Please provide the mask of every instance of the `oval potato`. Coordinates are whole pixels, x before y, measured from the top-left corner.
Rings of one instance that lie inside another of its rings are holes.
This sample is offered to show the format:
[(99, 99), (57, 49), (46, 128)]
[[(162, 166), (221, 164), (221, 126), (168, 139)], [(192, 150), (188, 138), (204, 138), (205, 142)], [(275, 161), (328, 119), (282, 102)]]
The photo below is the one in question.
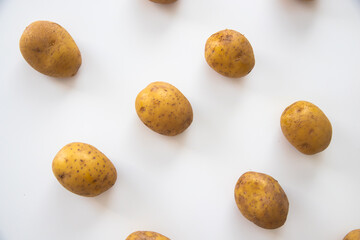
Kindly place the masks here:
[(112, 163), (104, 154), (94, 147), (85, 143), (75, 142), (66, 145), (57, 153), (52, 163), (52, 169), (55, 176), (60, 183), (68, 190), (78, 195), (90, 197), (96, 196), (106, 191), (115, 184), (117, 177), (116, 169)]
[(126, 239), (127, 240), (170, 240), (170, 239), (158, 233), (149, 231), (138, 231), (129, 235)]
[(69, 77), (75, 75), (81, 65), (82, 61), (80, 52), (75, 42), (68, 32), (62, 27), (54, 22), (46, 21), (37, 21), (30, 24), (24, 31), (20, 40), (20, 50), (24, 58), (34, 69), (43, 74), (54, 77)]
[(154, 131), (163, 135), (172, 136), (179, 134), (186, 130), (192, 122), (193, 118), (193, 111), (190, 103), (184, 95), (176, 88), (170, 84), (165, 82), (154, 82), (150, 84), (138, 94), (135, 103), (136, 111), (139, 117), (144, 124)]
[(227, 77), (236, 78), (242, 77), (250, 73), (253, 68), (255, 64), (255, 59), (252, 47), (250, 43), (245, 36), (238, 32), (233, 30), (226, 29), (218, 32), (209, 37), (206, 43), (205, 50), (205, 58), (209, 66), (219, 73)]
[(343, 240), (360, 240), (360, 229), (355, 229), (357, 230), (354, 230), (348, 233)]
[(324, 113), (316, 106), (310, 102), (302, 101), (298, 101), (287, 107), (282, 114), (281, 119), (281, 128), (284, 135), (291, 144), (299, 151), (305, 154), (310, 155), (318, 153), (326, 149), (330, 144), (332, 136), (332, 127), (330, 122)]
[(235, 188), (235, 199), (238, 207), (243, 216), (258, 226), (267, 229), (273, 229), (281, 227), (286, 222), (289, 207), (289, 203), (286, 195), (284, 191), (276, 180), (270, 176), (262, 173), (252, 172), (245, 172), (239, 179)]

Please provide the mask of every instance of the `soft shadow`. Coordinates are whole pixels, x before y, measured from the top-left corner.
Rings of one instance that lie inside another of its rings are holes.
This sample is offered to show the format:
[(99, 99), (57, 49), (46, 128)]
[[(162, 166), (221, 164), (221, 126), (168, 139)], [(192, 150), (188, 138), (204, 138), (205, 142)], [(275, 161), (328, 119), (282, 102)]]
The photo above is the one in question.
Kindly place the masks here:
[(124, 147), (131, 149), (133, 148), (134, 155), (132, 160), (136, 161), (138, 160), (144, 163), (152, 165), (161, 165), (170, 163), (177, 158), (177, 153), (181, 151), (186, 145), (187, 140), (189, 132), (191, 126), (190, 124), (189, 128), (182, 133), (176, 136), (165, 136), (157, 133), (153, 131), (147, 127), (135, 116), (131, 122), (131, 126), (128, 127), (128, 132), (122, 133), (128, 136), (127, 141), (128, 145)]
[(48, 191), (47, 198), (43, 199), (44, 203), (41, 215), (44, 226), (47, 226), (46, 221), (48, 221), (56, 216), (58, 222), (62, 222), (62, 226), (54, 226), (59, 229), (53, 229), (54, 232), (60, 229), (64, 229), (69, 232), (80, 232), (87, 231), (88, 228), (90, 228), (96, 224), (92, 219), (98, 219), (103, 212), (101, 209), (93, 208), (91, 203), (91, 199), (87, 197), (83, 197), (70, 192), (61, 186), (58, 182), (53, 181), (53, 184), (49, 184), (50, 189)]
[(121, 176), (122, 176), (120, 172), (119, 174), (119, 168), (116, 168), (117, 174), (117, 179), (114, 185), (109, 189), (103, 193), (97, 196), (89, 198), (92, 200), (90, 201), (92, 201), (101, 206), (101, 207), (108, 208), (110, 207), (112, 199), (114, 198), (116, 190), (114, 189), (116, 184), (118, 181), (122, 181)]
[(303, 7), (309, 10), (314, 10), (318, 5), (318, 1), (320, 0), (279, 0), (282, 2), (283, 6), (289, 10), (296, 10), (296, 8), (301, 7)]
[(228, 216), (232, 218), (231, 222), (235, 223), (234, 224), (234, 227), (230, 228), (235, 239), (239, 236), (243, 235), (247, 237), (245, 238), (252, 239), (259, 239), (263, 238), (270, 239), (279, 239), (279, 238), (282, 234), (284, 226), (281, 227), (277, 229), (264, 229), (260, 227), (259, 227), (244, 217), (236, 206), (231, 209), (231, 214)]
[(274, 159), (273, 164), (280, 166), (277, 170), (278, 171), (277, 175), (287, 176), (292, 179), (292, 182), (298, 183), (311, 184), (314, 179), (317, 175), (319, 170), (324, 163), (324, 154), (320, 153), (313, 155), (306, 155), (300, 152), (288, 142), (279, 129), (277, 138), (280, 139), (276, 144), (274, 148), (274, 153), (272, 159)]
[(79, 77), (79, 73), (75, 74), (77, 75), (71, 77), (65, 78), (58, 78), (46, 76), (47, 80), (54, 82), (56, 84), (64, 86), (70, 89), (71, 87), (72, 89), (75, 85), (75, 83)]
[(134, 0), (133, 3), (134, 9), (132, 14), (136, 17), (134, 20), (134, 24), (138, 25), (142, 28), (143, 32), (147, 32), (157, 37), (158, 34), (160, 34), (169, 27), (173, 26), (172, 22), (176, 19), (176, 14), (179, 7), (180, 3), (179, 1), (171, 4), (159, 4), (152, 2), (148, 0)]
[(306, 30), (313, 26), (314, 21), (317, 16), (318, 0), (279, 0), (279, 3), (283, 9), (284, 14), (279, 14), (281, 24), (286, 24), (291, 29), (295, 27), (297, 31), (301, 30)]

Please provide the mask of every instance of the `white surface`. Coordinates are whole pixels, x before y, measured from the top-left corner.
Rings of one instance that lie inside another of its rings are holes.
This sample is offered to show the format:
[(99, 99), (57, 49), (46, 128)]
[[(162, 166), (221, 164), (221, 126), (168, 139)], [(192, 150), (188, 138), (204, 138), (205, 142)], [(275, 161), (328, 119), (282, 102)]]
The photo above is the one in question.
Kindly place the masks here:
[[(360, 110), (360, 0), (318, 0), (310, 4), (294, 0), (182, 0), (170, 6), (157, 5), (146, 0), (76, 0), (0, 0), (0, 131), (1, 173), (0, 240), (59, 239), (125, 239), (127, 235), (136, 230), (151, 230), (159, 232), (175, 240), (236, 240), (240, 239), (265, 240), (342, 239), (347, 232), (360, 226), (360, 162), (359, 158)], [(76, 77), (66, 80), (53, 79), (36, 72), (23, 60), (17, 44), (25, 27), (35, 20), (50, 20), (58, 23), (68, 30), (78, 45), (82, 54), (83, 63)], [(80, 197), (65, 190), (57, 181), (51, 172), (51, 162), (57, 151), (66, 144), (74, 141), (80, 141), (92, 144), (103, 152), (112, 160), (118, 171), (118, 180), (112, 189), (96, 198)], [(234, 186), (241, 174), (249, 170), (264, 172), (278, 180), (288, 195), (290, 207), (287, 223), (281, 228), (276, 230), (264, 230), (247, 221), (237, 209), (233, 195)], [(186, 132), (176, 137), (161, 136), (146, 128), (137, 117), (134, 106), (136, 94), (152, 81), (166, 81), (176, 86), (191, 102), (194, 112), (194, 122)], [(319, 105), (333, 124), (333, 138), (328, 150), (314, 156), (305, 156), (295, 150), (281, 134), (279, 120), (283, 109), (297, 100), (307, 100)], [(209, 35), (227, 27), (245, 34), (253, 46), (257, 65), (246, 78), (238, 80), (227, 79), (209, 68), (204, 59), (204, 45)]]

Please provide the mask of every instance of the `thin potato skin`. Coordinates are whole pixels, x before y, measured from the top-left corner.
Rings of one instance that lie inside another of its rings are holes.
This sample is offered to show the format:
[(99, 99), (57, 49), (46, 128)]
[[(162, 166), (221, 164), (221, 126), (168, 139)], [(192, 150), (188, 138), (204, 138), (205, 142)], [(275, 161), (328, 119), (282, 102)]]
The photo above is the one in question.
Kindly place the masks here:
[(330, 122), (324, 113), (315, 105), (309, 102), (303, 101), (298, 101), (287, 107), (282, 114), (281, 119), (281, 128), (284, 135), (287, 139), (296, 149), (305, 154), (310, 155), (318, 153), (326, 149), (330, 144), (332, 136), (332, 127)]
[(239, 179), (235, 188), (235, 197), (236, 203), (243, 216), (258, 226), (267, 229), (275, 229), (281, 227), (286, 222), (289, 206), (288, 199), (284, 191), (276, 180), (270, 176), (262, 173), (252, 172), (245, 172)]
[(82, 61), (80, 52), (75, 42), (69, 33), (64, 28), (57, 24), (49, 21), (37, 21), (32, 23), (24, 30), (19, 43), (21, 53), (26, 61), (37, 71), (43, 74), (54, 77), (70, 77), (75, 75), (81, 65)]
[(350, 232), (345, 236), (343, 240), (360, 240), (360, 229), (355, 229), (357, 230), (354, 230)]
[(78, 195), (90, 197), (96, 196), (106, 191), (115, 184), (117, 177), (116, 169), (112, 163), (104, 154), (94, 147), (88, 144), (78, 142), (74, 142), (66, 145), (58, 152), (53, 161), (52, 166), (53, 173), (59, 182), (68, 190)]
[(149, 0), (156, 3), (165, 4), (173, 3), (177, 1), (178, 0)]
[(127, 240), (170, 240), (170, 239), (158, 233), (149, 231), (138, 231), (129, 235), (126, 239)]
[(209, 66), (219, 73), (227, 77), (235, 78), (239, 78), (244, 76), (251, 72), (255, 64), (255, 59), (252, 47), (250, 43), (245, 36), (238, 32), (233, 30), (226, 29), (218, 32), (209, 37), (206, 43), (205, 48), (205, 58)]
[(193, 121), (193, 111), (190, 103), (184, 95), (176, 88), (170, 84), (165, 82), (153, 82), (140, 92), (137, 96), (135, 103), (136, 112), (143, 123), (151, 129), (156, 132), (163, 135), (172, 136), (178, 135), (187, 129)]

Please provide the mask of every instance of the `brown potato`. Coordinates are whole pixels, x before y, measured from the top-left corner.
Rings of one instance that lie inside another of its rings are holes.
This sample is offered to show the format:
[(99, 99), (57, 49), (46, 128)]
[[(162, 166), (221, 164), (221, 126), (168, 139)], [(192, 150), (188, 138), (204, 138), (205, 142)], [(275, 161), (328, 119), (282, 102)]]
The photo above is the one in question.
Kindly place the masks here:
[(167, 4), (172, 3), (178, 1), (176, 0), (149, 0), (156, 3), (165, 4)]
[(176, 88), (169, 83), (161, 82), (153, 82), (140, 92), (137, 97), (135, 103), (136, 112), (143, 123), (155, 132), (169, 136), (173, 136), (181, 133), (189, 127), (193, 119), (193, 111), (190, 103), (184, 95)]
[(158, 233), (149, 231), (138, 231), (129, 235), (126, 239), (127, 240), (170, 240), (170, 239)]
[(255, 64), (255, 60), (253, 51), (252, 47), (250, 43), (245, 36), (238, 32), (233, 30), (227, 29), (216, 33), (209, 37), (206, 43), (205, 50), (205, 58), (209, 66), (219, 73), (227, 77), (237, 78), (242, 77), (250, 73), (253, 68)]
[(360, 240), (360, 229), (355, 229), (357, 230), (354, 230), (348, 233), (343, 240)]
[(238, 181), (235, 188), (235, 197), (236, 203), (243, 216), (258, 226), (267, 229), (273, 229), (281, 227), (286, 222), (289, 207), (289, 203), (286, 195), (284, 191), (276, 180), (270, 176), (262, 173), (252, 172), (247, 172), (241, 176)]
[(25, 60), (36, 70), (46, 75), (54, 77), (68, 77), (73, 76), (77, 73), (82, 61), (80, 52), (75, 42), (68, 32), (61, 26), (55, 23), (47, 21), (36, 21), (28, 26), (23, 33), (20, 40), (20, 50)]
[(94, 147), (88, 144), (78, 142), (74, 142), (66, 145), (58, 152), (53, 161), (52, 166), (53, 173), (59, 182), (68, 190), (78, 195), (90, 197), (96, 196), (104, 192), (114, 185), (117, 178), (117, 173), (113, 164), (104, 154)]
[(281, 128), (284, 135), (287, 139), (296, 149), (305, 154), (310, 155), (318, 153), (326, 149), (330, 144), (332, 136), (332, 127), (330, 122), (324, 113), (316, 106), (310, 102), (302, 101), (298, 101), (286, 108), (282, 114), (281, 119)]

